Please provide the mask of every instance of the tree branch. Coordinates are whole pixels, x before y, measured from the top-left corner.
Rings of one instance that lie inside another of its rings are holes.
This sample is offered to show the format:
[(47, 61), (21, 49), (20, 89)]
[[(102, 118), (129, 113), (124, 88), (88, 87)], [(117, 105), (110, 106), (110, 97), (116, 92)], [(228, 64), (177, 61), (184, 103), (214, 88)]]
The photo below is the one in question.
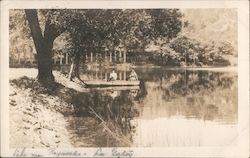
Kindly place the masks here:
[(25, 9), (25, 12), (27, 20), (28, 20), (31, 31), (32, 38), (33, 38), (36, 49), (42, 46), (38, 45), (40, 44), (40, 42), (43, 38), (41, 29), (39, 23), (37, 14), (37, 10), (35, 9)]
[(58, 28), (53, 24), (51, 24), (51, 22), (50, 15), (47, 19), (45, 26), (44, 34), (44, 38), (54, 41), (53, 40), (59, 36), (65, 31), (67, 30), (64, 28)]

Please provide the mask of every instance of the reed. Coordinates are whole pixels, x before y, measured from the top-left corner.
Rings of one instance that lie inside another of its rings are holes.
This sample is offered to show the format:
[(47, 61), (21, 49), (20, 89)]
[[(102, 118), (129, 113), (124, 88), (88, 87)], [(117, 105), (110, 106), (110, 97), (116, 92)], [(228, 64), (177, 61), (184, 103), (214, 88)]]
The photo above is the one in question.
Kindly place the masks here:
[[(108, 122), (104, 120), (101, 116), (97, 114), (95, 110), (91, 107), (89, 105), (90, 113), (92, 114), (100, 120), (102, 122), (98, 125), (101, 125), (105, 130), (108, 134), (118, 141), (125, 144), (127, 146), (129, 146), (132, 142), (122, 133), (120, 129), (117, 128), (117, 126), (113, 125), (114, 124), (110, 121)], [(112, 130), (113, 129), (115, 130)]]

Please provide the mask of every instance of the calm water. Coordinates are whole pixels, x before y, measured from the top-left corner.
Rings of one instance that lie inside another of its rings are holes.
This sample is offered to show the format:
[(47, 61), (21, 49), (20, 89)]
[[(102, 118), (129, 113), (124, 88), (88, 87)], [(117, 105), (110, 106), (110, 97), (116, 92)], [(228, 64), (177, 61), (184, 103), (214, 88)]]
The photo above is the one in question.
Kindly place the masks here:
[[(190, 71), (184, 70), (144, 69), (135, 69), (141, 81), (141, 85), (137, 87), (109, 89), (91, 89), (91, 93), (80, 93), (75, 96), (72, 101), (75, 110), (75, 114), (67, 117), (69, 124), (68, 129), (72, 135), (71, 137), (72, 143), (75, 147), (95, 147), (99, 146), (106, 147), (124, 146), (129, 147), (164, 147), (187, 146), (210, 146), (235, 145), (234, 139), (237, 135), (237, 98), (237, 72)], [(105, 72), (96, 71), (92, 72), (84, 72), (85, 79), (96, 78), (105, 78)], [(125, 80), (129, 73), (130, 72), (118, 72), (118, 77)]]

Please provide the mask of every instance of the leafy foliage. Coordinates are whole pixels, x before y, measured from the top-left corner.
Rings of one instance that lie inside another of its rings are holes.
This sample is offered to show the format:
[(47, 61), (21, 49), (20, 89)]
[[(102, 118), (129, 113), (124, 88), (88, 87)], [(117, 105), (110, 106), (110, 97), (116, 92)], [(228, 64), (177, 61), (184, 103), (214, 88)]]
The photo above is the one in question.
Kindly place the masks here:
[[(233, 55), (234, 49), (231, 43), (223, 41), (222, 42), (206, 43), (185, 36), (179, 35), (183, 27), (190, 27), (190, 21), (184, 21), (182, 12), (178, 9), (86, 9), (82, 10), (78, 9), (42, 9), (38, 11), (40, 27), (44, 31), (46, 25), (50, 25), (51, 29), (59, 36), (54, 43), (53, 51), (55, 55), (59, 52), (68, 53), (72, 56), (84, 57), (86, 53), (93, 52), (101, 54), (106, 50), (113, 52), (119, 48), (128, 52), (131, 58), (139, 57), (147, 62), (158, 64), (171, 66), (194, 65), (202, 66), (203, 65), (228, 65), (230, 64), (226, 57), (227, 56)], [(34, 47), (31, 40), (29, 27), (23, 10), (10, 10), (10, 39), (13, 44), (30, 45), (30, 47)], [(159, 51), (154, 52), (148, 56), (144, 51), (146, 46), (153, 43), (159, 47)], [(17, 37), (26, 40), (15, 41)], [(14, 47), (9, 48), (14, 52)]]
[(216, 42), (208, 43), (203, 43), (197, 40), (189, 38), (185, 36), (177, 36), (179, 37), (173, 39), (170, 43), (162, 43), (160, 46), (160, 51), (154, 53), (152, 61), (162, 65), (175, 66), (205, 66), (203, 65), (212, 66), (226, 66), (230, 65), (230, 63), (227, 57), (233, 55), (235, 50), (234, 49), (231, 43), (225, 42), (224, 41), (215, 43)]
[(103, 51), (104, 48), (107, 48), (111, 51), (118, 47), (122, 47), (127, 50), (135, 50), (142, 49), (151, 41), (158, 37), (165, 37), (169, 39), (175, 37), (181, 29), (181, 26), (175, 27), (182, 24), (180, 20), (181, 16), (180, 11), (176, 10), (172, 11), (171, 9), (167, 10), (156, 10), (162, 14), (158, 14), (150, 10), (135, 10), (131, 9), (125, 10), (118, 9), (110, 10), (96, 9), (98, 10), (84, 10), (84, 12), (81, 10), (75, 10), (71, 11), (75, 15), (72, 15), (73, 19), (69, 22), (67, 30), (70, 32), (71, 36), (74, 40), (74, 42), (78, 47), (82, 47), (80, 50), (86, 49), (88, 51)]

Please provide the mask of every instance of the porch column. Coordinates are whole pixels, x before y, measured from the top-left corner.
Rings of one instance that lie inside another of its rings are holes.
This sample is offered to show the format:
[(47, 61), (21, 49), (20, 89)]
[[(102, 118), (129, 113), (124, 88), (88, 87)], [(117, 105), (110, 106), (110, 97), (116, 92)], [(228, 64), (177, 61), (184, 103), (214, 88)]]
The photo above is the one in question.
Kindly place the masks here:
[(96, 53), (95, 56), (95, 60), (97, 63), (98, 59), (98, 53)]
[(126, 51), (124, 51), (123, 54), (124, 63), (126, 63)]
[(112, 52), (110, 51), (109, 55), (110, 53), (110, 62), (112, 62)]
[(68, 64), (68, 53), (66, 53), (66, 64)]
[(61, 53), (60, 55), (60, 65), (62, 65), (62, 61), (63, 57)]
[(115, 50), (114, 55), (114, 61), (117, 61), (117, 52)]
[(86, 51), (85, 56), (85, 60), (87, 64), (88, 61), (88, 55)]
[(94, 76), (92, 71), (91, 74), (91, 79), (94, 79)]
[(27, 58), (26, 49), (23, 49), (23, 53), (24, 63), (27, 63)]
[(95, 77), (96, 81), (98, 78), (98, 72), (96, 70)]
[(102, 81), (103, 77), (103, 74), (101, 70), (100, 74), (100, 78)]
[(56, 64), (57, 60), (56, 56), (54, 56), (54, 64)]
[(125, 70), (123, 74), (124, 80), (126, 80), (126, 72)]
[(105, 50), (105, 55), (104, 58), (106, 62), (107, 56), (107, 52)]
[(122, 53), (123, 52), (119, 51), (119, 62), (123, 61), (122, 60)]
[(122, 72), (119, 72), (119, 80), (122, 80)]
[(105, 80), (107, 80), (107, 72), (105, 72)]
[(93, 62), (93, 52), (91, 52), (90, 57), (90, 62)]
[(18, 58), (18, 64), (22, 63), (21, 62), (21, 54), (19, 50), (17, 48)]

